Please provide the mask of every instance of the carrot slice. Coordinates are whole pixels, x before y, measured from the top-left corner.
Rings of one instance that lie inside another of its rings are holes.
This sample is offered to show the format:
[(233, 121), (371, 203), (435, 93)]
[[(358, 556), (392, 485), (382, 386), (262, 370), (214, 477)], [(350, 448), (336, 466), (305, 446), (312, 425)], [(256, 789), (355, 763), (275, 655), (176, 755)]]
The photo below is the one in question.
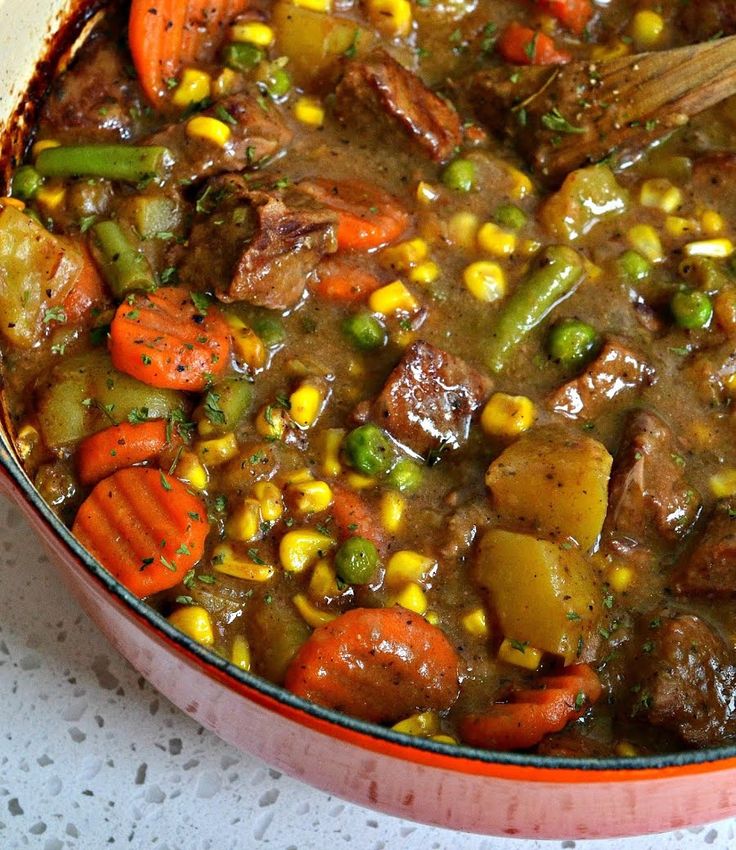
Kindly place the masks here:
[(129, 21), (129, 43), (134, 65), (145, 94), (154, 105), (158, 105), (171, 86), (169, 81), (177, 79), (183, 68), (192, 65), (198, 66), (212, 60), (224, 39), (227, 26), (250, 6), (249, 0), (156, 0), (132, 0)]
[(402, 236), (409, 224), (409, 215), (396, 198), (372, 184), (358, 180), (332, 181), (325, 179), (316, 179), (300, 182), (300, 187), (338, 214), (338, 227), (337, 238), (339, 250), (371, 251), (387, 245)]
[(558, 50), (552, 38), (541, 32), (523, 26), (517, 22), (513, 22), (506, 27), (497, 42), (497, 48), (505, 60), (512, 63), (522, 65), (537, 65), (564, 64), (570, 61), (572, 57), (567, 51)]
[(593, 15), (593, 8), (590, 0), (537, 0), (537, 4), (541, 10), (556, 18), (566, 28), (576, 35), (581, 35)]
[(361, 496), (354, 491), (339, 484), (333, 484), (332, 488), (334, 500), (332, 511), (332, 516), (339, 539), (343, 540), (352, 536), (360, 536), (374, 543), (378, 550), (383, 553), (386, 547), (386, 540), (375, 513)]
[(582, 716), (587, 708), (600, 699), (602, 688), (599, 678), (589, 665), (582, 664), (565, 669), (560, 674), (543, 677), (539, 679), (540, 688), (519, 690), (512, 693), (511, 702), (494, 704), (486, 713), (469, 715), (461, 720), (460, 731), (463, 740), (472, 745), (501, 751), (527, 749), (536, 745), (548, 734), (561, 731), (569, 722)]
[(219, 310), (214, 305), (204, 305), (198, 296), (196, 306), (190, 292), (181, 288), (163, 288), (152, 294), (139, 294), (129, 297), (118, 309), (111, 325), (109, 341), (113, 364), (116, 368), (151, 386), (160, 388), (201, 391), (217, 376), (224, 372), (228, 366), (231, 338), (231, 331)]
[(318, 282), (312, 288), (313, 293), (319, 298), (328, 301), (346, 304), (364, 302), (372, 292), (381, 287), (382, 283), (375, 276), (364, 270), (340, 260), (330, 259), (322, 262), (317, 270)]
[[(105, 429), (84, 439), (79, 445), (76, 455), (77, 470), (82, 484), (91, 485), (107, 477), (117, 470), (133, 466), (158, 457), (170, 444), (167, 422), (163, 419), (155, 419), (137, 423), (126, 422)], [(178, 438), (171, 432), (171, 442)]]
[(430, 710), (443, 711), (450, 707), (458, 695), (458, 656), (444, 633), (417, 614), (399, 607), (379, 609), (354, 609), (316, 630), (300, 649), (288, 668), (285, 681), (286, 687), (299, 696), (316, 703), (373, 722), (393, 723), (417, 711)]
[(85, 322), (92, 318), (91, 312), (95, 308), (100, 306), (105, 300), (105, 285), (89, 250), (84, 243), (74, 243), (74, 247), (81, 252), (83, 259), (83, 264), (80, 272), (72, 288), (64, 300), (63, 307), (67, 322), (74, 324)]
[(112, 575), (137, 596), (142, 597), (173, 587), (182, 581), (185, 575), (203, 556), (205, 540), (209, 532), (206, 505), (180, 481), (154, 468), (132, 467), (118, 471), (98, 484), (79, 510), (72, 531), (82, 545), (89, 550)]

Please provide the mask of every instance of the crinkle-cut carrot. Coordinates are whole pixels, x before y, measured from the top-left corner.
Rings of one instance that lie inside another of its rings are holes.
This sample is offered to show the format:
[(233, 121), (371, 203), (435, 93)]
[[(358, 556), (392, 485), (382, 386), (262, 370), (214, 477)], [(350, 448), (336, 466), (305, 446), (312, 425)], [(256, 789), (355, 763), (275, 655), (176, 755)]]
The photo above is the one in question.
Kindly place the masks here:
[(506, 28), (497, 42), (497, 48), (502, 57), (509, 62), (520, 65), (539, 65), (564, 64), (570, 61), (572, 57), (568, 52), (557, 48), (552, 38), (543, 33), (521, 25), (517, 22), (512, 22)]
[(503, 751), (528, 749), (539, 743), (546, 735), (561, 731), (570, 721), (580, 718), (590, 705), (598, 701), (602, 692), (602, 686), (596, 673), (589, 665), (581, 664), (564, 669), (560, 674), (541, 677), (538, 681), (540, 688), (518, 690), (512, 693), (510, 702), (493, 704), (486, 713), (468, 715), (460, 722), (460, 734), (465, 743), (484, 748)]
[(415, 613), (397, 606), (392, 608), (351, 610), (316, 630), (302, 646), (289, 666), (285, 681), (286, 687), (299, 696), (316, 703), (372, 722), (393, 723), (418, 711), (444, 711), (452, 705), (458, 694), (459, 661), (456, 652), (443, 632)]
[(382, 286), (382, 282), (369, 272), (358, 267), (337, 259), (327, 259), (322, 262), (317, 270), (318, 281), (311, 288), (315, 296), (323, 300), (346, 304), (359, 303), (365, 301), (371, 293)]
[(231, 330), (217, 307), (210, 305), (203, 308), (199, 298), (196, 306), (189, 291), (182, 288), (162, 288), (151, 294), (137, 294), (126, 299), (119, 307), (111, 325), (109, 343), (113, 366), (151, 386), (159, 388), (198, 391), (204, 390), (212, 380), (227, 369), (230, 358)]
[(106, 569), (136, 596), (144, 597), (175, 586), (183, 580), (187, 572), (202, 558), (209, 529), (206, 505), (179, 480), (157, 469), (141, 467), (131, 467), (117, 472), (97, 484), (79, 510), (72, 529), (75, 536)]
[(590, 0), (536, 0), (538, 7), (555, 18), (565, 27), (576, 35), (581, 36), (593, 15), (593, 8)]

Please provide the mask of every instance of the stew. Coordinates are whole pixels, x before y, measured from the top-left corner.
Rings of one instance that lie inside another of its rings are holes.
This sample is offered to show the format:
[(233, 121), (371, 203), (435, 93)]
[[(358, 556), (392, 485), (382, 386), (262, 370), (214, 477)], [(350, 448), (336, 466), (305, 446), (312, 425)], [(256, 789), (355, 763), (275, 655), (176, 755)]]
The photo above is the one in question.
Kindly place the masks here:
[(674, 128), (650, 119), (602, 142), (607, 156), (560, 175), (537, 155), (584, 131), (588, 104), (554, 101), (552, 81), (558, 65), (583, 61), (593, 81), (618, 57), (705, 41), (736, 32), (736, 13), (728, 0), (665, 5), (644, 0), (283, 0), (134, 2), (110, 6), (47, 94), (27, 155), (0, 202), (0, 301), (4, 394), (19, 455), (41, 494), (105, 568), (189, 636), (234, 663), (321, 705), (436, 741), (567, 756), (625, 756), (733, 743), (736, 739), (736, 422), (735, 101), (727, 101)]

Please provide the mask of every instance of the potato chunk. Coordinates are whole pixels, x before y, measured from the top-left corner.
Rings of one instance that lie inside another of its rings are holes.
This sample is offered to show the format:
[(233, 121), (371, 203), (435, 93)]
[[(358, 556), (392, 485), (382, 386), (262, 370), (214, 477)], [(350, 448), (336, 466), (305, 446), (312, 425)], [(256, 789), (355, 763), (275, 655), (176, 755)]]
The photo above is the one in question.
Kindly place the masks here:
[(608, 489), (612, 458), (604, 446), (592, 438), (561, 428), (551, 426), (533, 430), (507, 448), (490, 466), (486, 475), (486, 484), (489, 489), (493, 506), (504, 526), (530, 532), (536, 536), (560, 542), (572, 538), (584, 552), (590, 550), (599, 538), (607, 511)]
[(560, 545), (526, 535), (493, 528), (485, 534), (479, 547), (476, 564), (476, 580), (487, 591), (505, 637), (526, 643), (535, 648), (562, 657), (567, 665), (577, 660), (592, 660), (597, 643), (597, 623), (600, 615), (599, 594), (592, 567), (581, 553), (572, 546)]

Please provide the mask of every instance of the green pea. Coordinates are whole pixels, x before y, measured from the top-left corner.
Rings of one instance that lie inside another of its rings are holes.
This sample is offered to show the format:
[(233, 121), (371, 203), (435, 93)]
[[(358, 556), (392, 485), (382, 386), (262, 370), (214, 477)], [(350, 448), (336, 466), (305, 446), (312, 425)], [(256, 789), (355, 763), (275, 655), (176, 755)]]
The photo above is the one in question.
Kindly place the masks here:
[(511, 204), (503, 204), (496, 209), (494, 216), (496, 223), (503, 227), (506, 227), (515, 230), (521, 229), (526, 223), (527, 217), (523, 210), (516, 206)]
[(674, 295), (671, 302), (671, 310), (676, 322), (680, 327), (691, 330), (705, 328), (711, 321), (713, 314), (713, 305), (709, 296), (705, 293), (695, 290), (681, 290)]
[(442, 180), (445, 186), (451, 189), (462, 192), (469, 192), (474, 188), (476, 176), (476, 170), (473, 162), (459, 157), (447, 165), (442, 174)]
[(620, 268), (629, 279), (634, 282), (638, 282), (647, 279), (651, 273), (651, 263), (644, 257), (640, 254), (632, 250), (628, 250), (623, 253), (619, 259)]
[(18, 169), (13, 176), (12, 185), (12, 195), (17, 198), (24, 200), (29, 200), (33, 198), (44, 183), (44, 179), (35, 168), (29, 165), (25, 165)]
[(289, 92), (292, 86), (292, 80), (287, 70), (283, 67), (276, 63), (271, 63), (264, 74), (260, 74), (259, 77), (269, 95), (276, 100), (285, 97)]
[(225, 65), (234, 70), (242, 72), (247, 72), (253, 70), (264, 58), (264, 52), (254, 45), (246, 43), (230, 43), (225, 48), (223, 52), (223, 60)]
[(343, 324), (343, 331), (354, 346), (360, 350), (367, 351), (382, 347), (386, 342), (387, 337), (385, 328), (377, 318), (366, 311), (347, 317)]
[(386, 433), (374, 424), (365, 424), (352, 431), (345, 439), (344, 448), (348, 461), (353, 468), (362, 474), (373, 477), (387, 473), (394, 462), (394, 448)]
[(408, 458), (403, 458), (397, 462), (389, 474), (387, 480), (389, 486), (403, 493), (408, 492), (412, 492), (418, 489), (422, 482), (423, 476), (423, 467)]
[(335, 556), (335, 567), (337, 575), (348, 584), (368, 584), (375, 575), (379, 561), (377, 549), (372, 542), (362, 537), (354, 536), (345, 541), (338, 549)]
[(263, 315), (256, 318), (252, 323), (252, 327), (255, 332), (260, 338), (266, 347), (273, 348), (282, 344), (286, 338), (286, 334), (282, 322), (274, 316)]
[(597, 332), (592, 326), (575, 318), (566, 318), (555, 324), (551, 330), (547, 342), (547, 349), (550, 356), (566, 368), (579, 367), (587, 361), (596, 349), (599, 341)]

